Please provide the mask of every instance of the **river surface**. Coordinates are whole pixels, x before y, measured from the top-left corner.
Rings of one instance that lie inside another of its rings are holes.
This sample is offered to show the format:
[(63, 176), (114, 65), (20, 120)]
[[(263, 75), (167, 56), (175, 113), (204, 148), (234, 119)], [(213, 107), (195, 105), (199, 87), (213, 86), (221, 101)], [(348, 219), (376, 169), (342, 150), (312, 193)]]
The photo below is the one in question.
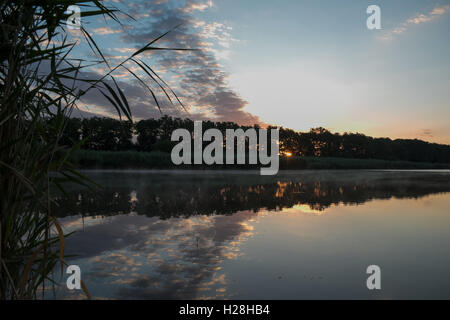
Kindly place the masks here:
[[(80, 266), (83, 280), (93, 298), (104, 299), (413, 299), (425, 298), (450, 299), (450, 171), (283, 171), (275, 176), (260, 176), (258, 171), (173, 171), (84, 171), (87, 176), (103, 187), (95, 192), (76, 186), (67, 186), (69, 197), (59, 197), (54, 211), (66, 232), (76, 231), (66, 239), (66, 254), (75, 255), (67, 262)], [(381, 290), (369, 290), (366, 283), (369, 276), (366, 272), (369, 265), (378, 265), (381, 271)], [(56, 291), (56, 298), (83, 298), (81, 291), (66, 289), (64, 277), (61, 286)]]

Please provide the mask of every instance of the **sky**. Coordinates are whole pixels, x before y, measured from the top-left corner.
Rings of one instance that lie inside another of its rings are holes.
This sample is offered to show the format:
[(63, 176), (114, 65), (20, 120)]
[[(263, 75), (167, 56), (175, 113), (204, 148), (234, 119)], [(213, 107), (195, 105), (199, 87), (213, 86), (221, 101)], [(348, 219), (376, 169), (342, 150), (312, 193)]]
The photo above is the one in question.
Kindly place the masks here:
[[(145, 82), (153, 88), (161, 105), (162, 114), (197, 120), (232, 121), (242, 124), (270, 124), (302, 131), (321, 126), (335, 132), (358, 132), (375, 137), (416, 138), (432, 142), (450, 144), (450, 0), (375, 0), (369, 1), (339, 0), (188, 0), (184, 1), (158, 0), (127, 1), (109, 0), (104, 3), (118, 8), (132, 16), (136, 22), (122, 15), (123, 27), (109, 19), (83, 18), (82, 23), (104, 52), (113, 67), (138, 49), (165, 32), (180, 24), (178, 28), (154, 44), (163, 47), (200, 49), (195, 51), (148, 51), (138, 56), (155, 70), (170, 86), (183, 102), (187, 111), (175, 103), (171, 104), (162, 91), (149, 78)], [(123, 68), (113, 74), (127, 95), (135, 120), (162, 116), (146, 88)], [(100, 94), (88, 94), (79, 106), (83, 114), (114, 115), (114, 110)], [(378, 5), (381, 10), (381, 29), (369, 30), (365, 24), (369, 14), (365, 11), (369, 5)], [(71, 37), (80, 41), (74, 53), (92, 59), (97, 59), (77, 31), (70, 31)], [(105, 66), (92, 67), (88, 72), (98, 76), (108, 71)], [(135, 63), (129, 62), (126, 66), (140, 76), (146, 76)]]

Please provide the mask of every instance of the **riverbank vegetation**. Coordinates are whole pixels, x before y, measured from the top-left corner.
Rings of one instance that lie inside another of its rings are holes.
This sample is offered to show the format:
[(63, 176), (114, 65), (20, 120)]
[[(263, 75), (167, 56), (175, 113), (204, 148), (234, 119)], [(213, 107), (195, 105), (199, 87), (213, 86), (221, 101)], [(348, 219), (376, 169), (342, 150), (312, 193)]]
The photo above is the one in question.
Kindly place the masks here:
[[(247, 164), (241, 165), (177, 165), (172, 164), (170, 153), (161, 151), (141, 152), (132, 150), (122, 151), (106, 151), (84, 150), (78, 150), (71, 156), (71, 162), (80, 168), (87, 169), (201, 169), (259, 169), (260, 165), (251, 165)], [(399, 161), (372, 159), (342, 158), (337, 157), (289, 156), (282, 155), (280, 158), (280, 170), (291, 170), (312, 169), (316, 170), (325, 169), (430, 169), (450, 169), (450, 163), (435, 163), (404, 161)]]
[[(450, 167), (450, 146), (422, 141), (417, 139), (404, 139), (374, 138), (358, 133), (333, 133), (323, 128), (314, 128), (307, 132), (300, 132), (280, 127), (280, 169), (425, 169)], [(125, 123), (109, 118), (96, 117), (83, 119), (73, 118), (67, 120), (68, 126), (60, 141), (70, 146), (78, 144), (82, 139), (87, 140), (73, 158), (74, 162), (84, 168), (172, 168), (170, 153), (176, 142), (170, 141), (172, 132), (178, 128), (184, 128), (193, 133), (194, 124), (193, 120), (174, 118), (166, 116), (157, 119), (147, 119), (133, 123)], [(247, 130), (251, 126), (241, 126), (232, 122), (220, 122), (204, 121), (202, 125), (203, 129), (217, 128), (225, 135), (225, 129), (240, 129)], [(180, 166), (191, 168), (202, 168), (202, 166)], [(225, 166), (217, 165), (212, 167), (226, 168)], [(245, 165), (238, 168), (253, 168)]]

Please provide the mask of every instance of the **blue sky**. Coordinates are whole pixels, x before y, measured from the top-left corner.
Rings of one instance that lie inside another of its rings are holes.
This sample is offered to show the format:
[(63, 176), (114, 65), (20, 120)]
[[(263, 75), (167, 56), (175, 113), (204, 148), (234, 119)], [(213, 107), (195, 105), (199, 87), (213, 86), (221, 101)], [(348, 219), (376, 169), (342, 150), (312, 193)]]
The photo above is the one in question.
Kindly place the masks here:
[[(417, 0), (387, 1), (311, 0), (307, 1), (199, 0), (173, 1), (156, 0), (152, 1), (107, 1), (136, 17), (138, 22), (127, 21), (125, 29), (108, 21), (82, 21), (94, 38), (110, 56), (112, 62), (118, 61), (159, 34), (182, 22), (183, 26), (161, 41), (161, 45), (202, 48), (202, 53), (160, 52), (142, 57), (156, 68), (188, 105), (189, 115), (176, 106), (166, 103), (163, 112), (176, 116), (223, 121), (228, 120), (244, 123), (261, 123), (278, 125), (304, 131), (312, 127), (322, 126), (338, 132), (360, 132), (374, 136), (387, 136), (393, 138), (418, 138), (430, 141), (450, 144), (450, 1)], [(122, 70), (117, 73), (130, 100), (136, 118), (159, 116), (159, 112), (144, 90)], [(374, 4), (381, 8), (381, 30), (368, 30), (366, 26), (366, 7)], [(97, 97), (90, 97), (82, 107), (94, 113), (111, 114), (111, 108)], [(87, 52), (87, 48), (81, 43), (77, 52)], [(105, 71), (99, 68), (93, 71), (100, 74)]]

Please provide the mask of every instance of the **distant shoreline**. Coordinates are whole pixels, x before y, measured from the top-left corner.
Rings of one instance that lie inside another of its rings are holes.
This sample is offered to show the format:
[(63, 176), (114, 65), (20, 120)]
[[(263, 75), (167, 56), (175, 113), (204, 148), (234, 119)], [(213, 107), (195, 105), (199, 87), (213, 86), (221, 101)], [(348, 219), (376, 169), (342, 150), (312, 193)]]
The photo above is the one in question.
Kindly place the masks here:
[[(71, 157), (71, 162), (81, 169), (164, 169), (199, 170), (238, 170), (259, 169), (261, 165), (179, 165), (179, 166), (172, 164), (170, 154), (158, 151), (148, 152), (126, 151), (109, 151), (77, 150)], [(303, 157), (293, 156), (291, 157), (280, 157), (280, 170), (321, 170), (326, 169), (330, 170), (337, 169), (374, 169), (415, 170), (450, 169), (450, 163), (434, 163), (403, 161), (372, 159), (346, 158), (328, 157)]]

